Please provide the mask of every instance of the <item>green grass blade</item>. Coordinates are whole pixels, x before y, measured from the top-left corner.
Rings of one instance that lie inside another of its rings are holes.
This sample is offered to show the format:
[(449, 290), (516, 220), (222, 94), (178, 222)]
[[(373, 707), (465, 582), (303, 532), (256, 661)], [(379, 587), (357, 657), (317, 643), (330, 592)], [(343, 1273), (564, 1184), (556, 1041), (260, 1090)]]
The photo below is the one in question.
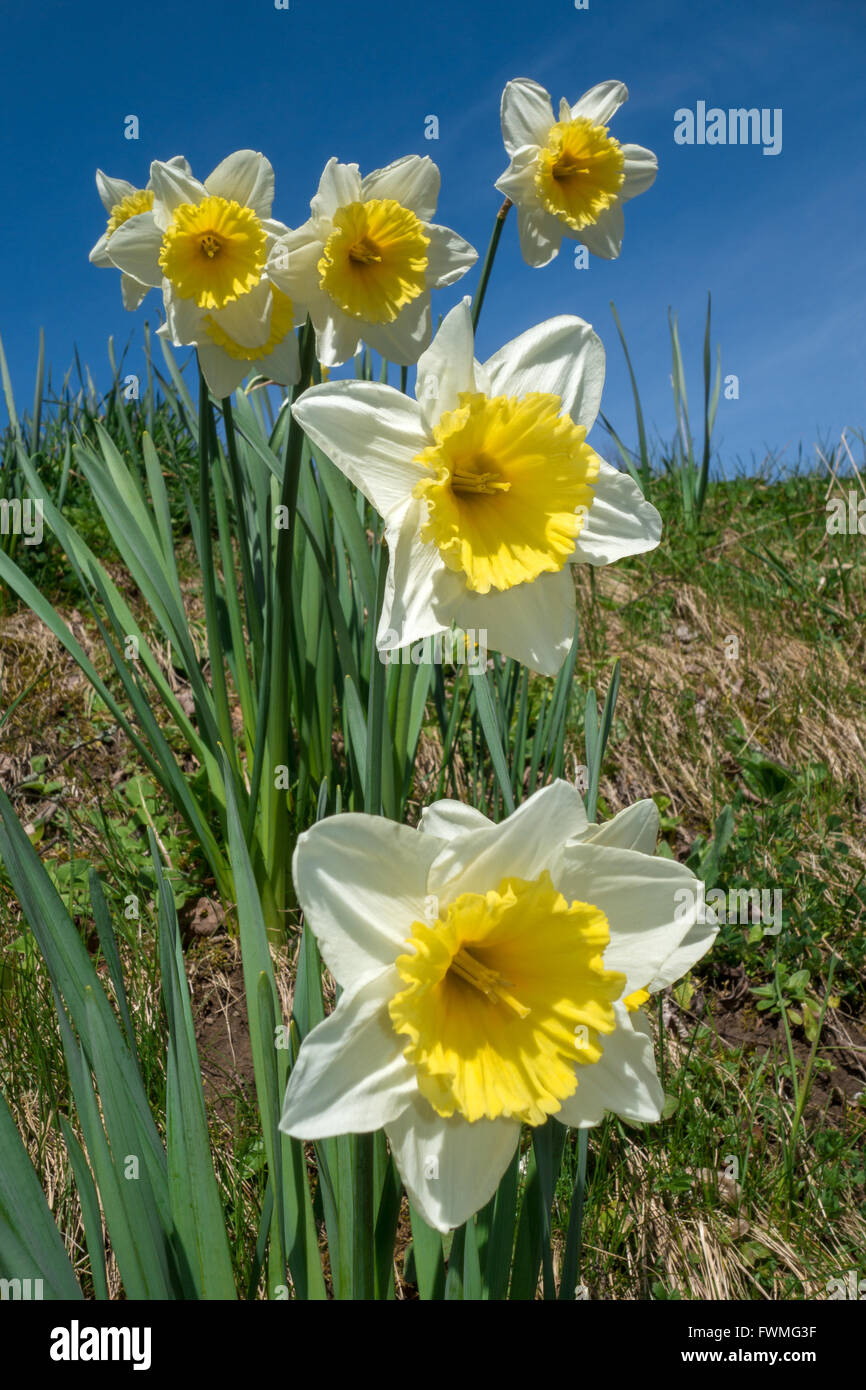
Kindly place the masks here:
[(633, 395), (638, 433), (641, 474), (638, 475), (617, 436), (613, 437), (630, 473), (641, 488), (644, 496), (649, 497), (651, 474), (651, 467), (644, 420), (638, 387), (623, 329), (613, 301), (611, 301), (611, 308), (625, 357)]
[(34, 397), (30, 446), (31, 452), (35, 453), (39, 452), (39, 446), (44, 385), (45, 346), (44, 327), (40, 327), (39, 336), (39, 348)]

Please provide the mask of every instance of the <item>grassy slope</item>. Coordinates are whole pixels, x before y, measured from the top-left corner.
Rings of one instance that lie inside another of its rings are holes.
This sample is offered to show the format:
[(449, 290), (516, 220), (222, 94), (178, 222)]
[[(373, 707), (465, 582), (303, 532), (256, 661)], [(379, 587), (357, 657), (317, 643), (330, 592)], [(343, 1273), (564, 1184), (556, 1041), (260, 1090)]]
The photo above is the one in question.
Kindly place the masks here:
[[(785, 912), (779, 937), (764, 936), (760, 924), (725, 926), (712, 958), (653, 1015), (671, 1116), (643, 1131), (610, 1119), (590, 1137), (582, 1277), (591, 1297), (821, 1297), (828, 1279), (858, 1266), (866, 1229), (862, 1139), (866, 1127), (864, 1027), (864, 842), (863, 538), (826, 536), (823, 478), (798, 475), (775, 485), (745, 480), (711, 485), (701, 533), (688, 536), (679, 525), (673, 486), (662, 478), (653, 497), (666, 515), (665, 541), (654, 555), (577, 577), (583, 642), (577, 680), (604, 690), (613, 658), (622, 657), (622, 690), (601, 786), (600, 817), (643, 795), (657, 795), (668, 852), (699, 858), (724, 807), (732, 806), (734, 828), (715, 869), (719, 887), (781, 888)], [(142, 917), (128, 923), (126, 962), (153, 1102), (162, 1100), (162, 1038), (142, 837), (152, 819), (190, 903), (188, 960), (205, 1043), (216, 1152), (232, 1213), (234, 1249), (241, 1268), (255, 1241), (261, 1183), (234, 942), (206, 904), (209, 886), (190, 844), (136, 779), (137, 768), (76, 671), (27, 613), (8, 608), (0, 619), (3, 708), (38, 681), (0, 728), (0, 776), (88, 930), (79, 864), (96, 863), (121, 907), (128, 893), (141, 895)], [(67, 1089), (45, 975), (21, 935), (18, 908), (0, 881), (0, 1075), (82, 1269), (86, 1264), (75, 1196), (52, 1125)], [(833, 998), (811, 1063), (810, 1023), (823, 999), (831, 950), (837, 953)], [(76, 601), (48, 560), (41, 583), (68, 614)], [(773, 982), (778, 973), (787, 1008), (758, 1009), (753, 989)], [(571, 1184), (560, 1184), (557, 1228), (567, 1223)], [(808, 1070), (808, 1095), (794, 1135), (795, 1095)], [(572, 728), (571, 767), (582, 761), (580, 722)], [(435, 775), (436, 738), (423, 744)]]

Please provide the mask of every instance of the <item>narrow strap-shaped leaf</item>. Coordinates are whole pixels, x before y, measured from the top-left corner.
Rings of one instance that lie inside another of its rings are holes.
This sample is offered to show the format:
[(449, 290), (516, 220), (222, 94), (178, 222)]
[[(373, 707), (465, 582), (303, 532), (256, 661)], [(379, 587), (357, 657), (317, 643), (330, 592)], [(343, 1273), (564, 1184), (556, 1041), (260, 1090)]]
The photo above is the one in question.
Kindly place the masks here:
[(495, 1199), (483, 1272), (486, 1297), (493, 1301), (504, 1300), (508, 1289), (512, 1255), (515, 1241), (520, 1148), (518, 1143), (511, 1161), (500, 1183)]
[(444, 1301), (462, 1301), (464, 1297), (464, 1263), (466, 1239), (466, 1223), (454, 1231), (447, 1263), (447, 1273), (445, 1282)]
[(59, 1118), (79, 1197), (95, 1296), (99, 1300), (109, 1300), (106, 1270), (105, 1250), (102, 1221), (97, 1190), (85, 1154), (66, 1117), (61, 1112)]
[(5, 1098), (0, 1092), (0, 1270), (5, 1280), (42, 1280), (41, 1297), (54, 1300), (80, 1300), (83, 1296), (37, 1175), (28, 1156)]
[(153, 831), (149, 831), (150, 850), (158, 886), (159, 950), (163, 994), (169, 1026), (166, 1107), (168, 1185), (174, 1223), (194, 1281), (199, 1299), (234, 1299), (236, 1294), (224, 1214), (214, 1171), (198, 1054), (174, 900), (165, 878)]
[[(308, 1236), (310, 1224), (305, 1213), (301, 1221), (297, 1215), (298, 1207), (287, 1190), (287, 1154), (300, 1156), (300, 1168), (293, 1170), (296, 1178), (303, 1172), (303, 1146), (281, 1133), (279, 1148), (276, 1138), (282, 1095), (274, 1091), (275, 1035), (264, 1031), (281, 1015), (265, 921), (227, 768), (227, 821), (230, 859), (234, 876), (242, 960), (256, 1088), (269, 1173), (275, 1184), (274, 1200), (275, 1220), (272, 1230), (276, 1262), (283, 1270), (288, 1262), (296, 1287), (306, 1288), (309, 1297), (322, 1297), (325, 1288), (317, 1251), (310, 1250)], [(262, 990), (266, 990), (271, 1002), (269, 1015), (262, 1008)], [(281, 1077), (286, 1076), (287, 1061)]]
[(113, 926), (98, 876), (92, 868), (89, 873), (89, 884), (91, 905), (95, 924), (101, 947), (107, 963), (119, 1011), (131, 1053), (136, 1061), (136, 1040), (125, 989), (120, 958)]
[(577, 1132), (577, 1169), (572, 1194), (566, 1240), (561, 1269), (559, 1301), (573, 1301), (576, 1297), (576, 1290), (580, 1269), (583, 1218), (585, 1195), (588, 1140), (588, 1131), (580, 1128)]
[(512, 792), (510, 775), (502, 743), (502, 737), (487, 677), (487, 671), (470, 675), (471, 687), (475, 696), (476, 706), (493, 768), (496, 781), (508, 812), (513, 812), (515, 808), (514, 798)]
[(445, 1265), (441, 1235), (426, 1223), (410, 1202), (410, 1217), (412, 1233), (412, 1257), (418, 1290), (422, 1300), (441, 1300), (445, 1290)]
[(585, 800), (588, 819), (595, 822), (601, 768), (614, 717), (620, 679), (620, 662), (618, 658), (614, 665), (605, 700), (600, 725), (597, 720), (595, 691), (590, 690), (587, 696), (585, 722), (585, 733), (588, 774), (588, 787)]

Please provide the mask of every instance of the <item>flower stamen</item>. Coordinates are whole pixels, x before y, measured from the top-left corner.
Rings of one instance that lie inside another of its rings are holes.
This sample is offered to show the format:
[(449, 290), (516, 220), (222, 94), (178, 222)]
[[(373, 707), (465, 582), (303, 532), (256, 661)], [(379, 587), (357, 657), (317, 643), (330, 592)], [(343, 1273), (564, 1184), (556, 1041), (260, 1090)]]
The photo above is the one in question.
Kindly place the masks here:
[(494, 469), (484, 470), (485, 459), (479, 458), (466, 465), (456, 465), (451, 475), (451, 487), (453, 491), (465, 494), (486, 494), (491, 495), (497, 492), (509, 492), (512, 483), (502, 478), (498, 470)]
[(365, 265), (374, 263), (381, 264), (382, 256), (378, 247), (367, 235), (361, 237), (359, 241), (348, 250), (349, 259), (356, 263)]
[(526, 1018), (532, 1010), (521, 1003), (506, 989), (512, 982), (506, 980), (497, 972), (481, 964), (464, 948), (460, 948), (451, 963), (450, 971), (477, 989), (493, 1004), (500, 1002), (504, 1004), (521, 1018)]

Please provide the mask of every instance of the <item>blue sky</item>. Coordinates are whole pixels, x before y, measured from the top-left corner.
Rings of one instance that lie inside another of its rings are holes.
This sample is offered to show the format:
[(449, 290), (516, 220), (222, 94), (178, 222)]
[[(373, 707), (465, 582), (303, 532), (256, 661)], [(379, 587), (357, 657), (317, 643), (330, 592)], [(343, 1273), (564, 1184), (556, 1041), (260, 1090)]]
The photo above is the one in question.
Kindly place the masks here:
[[(713, 340), (721, 343), (723, 371), (739, 378), (739, 399), (720, 402), (717, 444), (726, 470), (772, 449), (793, 460), (799, 441), (814, 456), (815, 439), (866, 426), (866, 109), (862, 97), (866, 23), (864, 0), (725, 0), (591, 0), (583, 11), (570, 0), (433, 0), (411, 5), (408, 0), (290, 0), (286, 11), (269, 0), (214, 0), (188, 7), (161, 0), (140, 7), (52, 0), (47, 4), (6, 10), (0, 68), (2, 166), (5, 171), (0, 328), (20, 409), (30, 405), (40, 325), (58, 381), (77, 347), (99, 386), (108, 385), (107, 338), (122, 346), (132, 334), (128, 371), (137, 367), (145, 318), (156, 327), (161, 299), (154, 291), (135, 315), (122, 310), (118, 275), (89, 265), (87, 255), (105, 225), (93, 178), (96, 167), (143, 185), (152, 159), (184, 153), (200, 178), (236, 147), (261, 149), (277, 170), (276, 217), (293, 227), (304, 221), (323, 165), (332, 154), (369, 171), (411, 151), (430, 154), (442, 169), (442, 193), (436, 219), (465, 235), (483, 254), (500, 200), (492, 185), (506, 164), (498, 120), (501, 91), (508, 78), (528, 75), (570, 101), (599, 80), (625, 81), (631, 98), (613, 120), (612, 135), (656, 150), (661, 170), (653, 188), (626, 207), (626, 234), (621, 258), (576, 269), (570, 242), (549, 267), (532, 271), (520, 258), (513, 215), (505, 229), (479, 332), (480, 358), (538, 320), (567, 311), (592, 322), (608, 349), (604, 411), (630, 443), (636, 434), (627, 375), (608, 302), (614, 299), (626, 330), (650, 431), (668, 439), (673, 429), (667, 308), (677, 309), (696, 424), (701, 400), (700, 357), (707, 290), (713, 294)], [(717, 107), (782, 108), (782, 151), (767, 157), (759, 146), (676, 145), (674, 111), (702, 102)], [(436, 296), (433, 309), (444, 313), (477, 279), (477, 268), (457, 286)], [(124, 117), (139, 116), (139, 141), (124, 139)], [(439, 117), (439, 141), (424, 140), (425, 117)]]

